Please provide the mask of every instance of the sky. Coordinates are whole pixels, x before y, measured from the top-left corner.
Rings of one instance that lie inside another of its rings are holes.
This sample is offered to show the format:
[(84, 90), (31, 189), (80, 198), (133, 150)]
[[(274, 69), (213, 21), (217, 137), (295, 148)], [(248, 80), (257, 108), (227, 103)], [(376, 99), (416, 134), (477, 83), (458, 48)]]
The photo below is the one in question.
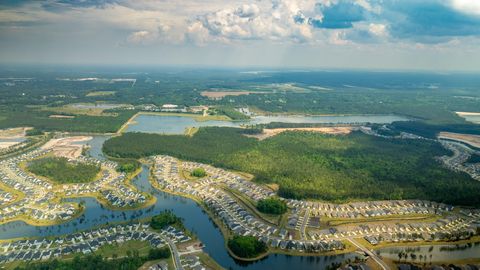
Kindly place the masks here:
[(173, 66), (315, 68), (480, 71), (480, 0), (250, 0), (49, 0), (45, 1), (19, 0), (0, 0), (0, 64), (130, 65), (135, 66)]

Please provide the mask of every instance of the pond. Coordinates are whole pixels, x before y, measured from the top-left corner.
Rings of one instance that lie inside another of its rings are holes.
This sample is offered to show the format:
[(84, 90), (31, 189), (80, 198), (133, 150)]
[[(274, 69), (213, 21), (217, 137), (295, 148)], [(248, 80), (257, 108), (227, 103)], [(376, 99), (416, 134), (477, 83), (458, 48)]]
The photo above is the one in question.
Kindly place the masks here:
[(171, 134), (183, 134), (186, 128), (191, 127), (219, 126), (222, 127), (240, 127), (245, 125), (266, 124), (274, 122), (291, 123), (324, 124), (352, 124), (375, 123), (390, 123), (396, 121), (405, 121), (410, 120), (405, 117), (393, 115), (342, 115), (320, 116), (283, 115), (271, 116), (255, 116), (246, 121), (220, 121), (216, 120), (202, 121), (196, 121), (193, 117), (183, 116), (176, 116), (145, 114), (138, 114), (126, 128), (126, 132), (141, 132)]

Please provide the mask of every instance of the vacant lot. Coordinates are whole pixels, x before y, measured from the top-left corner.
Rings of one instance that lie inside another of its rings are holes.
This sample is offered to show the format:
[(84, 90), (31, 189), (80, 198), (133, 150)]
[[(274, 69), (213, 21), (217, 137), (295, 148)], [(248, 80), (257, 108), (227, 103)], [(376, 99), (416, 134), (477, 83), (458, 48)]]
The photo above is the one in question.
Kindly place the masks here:
[(294, 131), (313, 132), (336, 135), (345, 135), (351, 133), (354, 128), (352, 127), (314, 127), (310, 128), (283, 128), (267, 129), (263, 129), (262, 133), (258, 134), (247, 134), (244, 136), (256, 138), (260, 140), (263, 140), (277, 135), (287, 131)]
[(439, 134), (439, 138), (444, 138), (458, 141), (466, 143), (477, 148), (480, 148), (480, 135), (463, 134), (457, 133), (444, 132), (440, 132)]
[(115, 91), (93, 91), (86, 94), (87, 97), (104, 96), (110, 96), (115, 94), (117, 92)]
[(200, 93), (202, 94), (200, 95), (207, 97), (211, 99), (221, 99), (226, 96), (237, 96), (255, 94), (267, 94), (271, 92), (257, 91), (204, 91)]

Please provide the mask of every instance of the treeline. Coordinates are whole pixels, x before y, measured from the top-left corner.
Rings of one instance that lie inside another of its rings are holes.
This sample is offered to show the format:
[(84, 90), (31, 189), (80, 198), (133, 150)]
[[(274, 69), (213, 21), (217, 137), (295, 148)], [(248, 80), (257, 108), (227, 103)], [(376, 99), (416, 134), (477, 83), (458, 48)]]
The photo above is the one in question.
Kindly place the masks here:
[(73, 115), (75, 118), (51, 118), (50, 115), (57, 114), (39, 109), (17, 106), (4, 106), (0, 108), (0, 129), (7, 128), (28, 126), (40, 131), (55, 131), (78, 132), (105, 133), (114, 133), (136, 112), (132, 110), (106, 110), (105, 112), (113, 113), (117, 116), (100, 116), (78, 115)]
[(94, 180), (97, 175), (100, 171), (100, 167), (96, 165), (84, 163), (69, 163), (67, 158), (61, 157), (49, 157), (47, 158), (43, 158), (30, 161), (27, 165), (27, 169), (31, 172), (37, 175), (41, 176), (46, 177), (56, 182), (61, 183), (85, 183)]
[(123, 258), (112, 258), (114, 259), (105, 258), (99, 255), (76, 256), (71, 260), (61, 260), (55, 259), (47, 262), (29, 263), (24, 266), (19, 266), (14, 269), (17, 270), (110, 270), (114, 269), (129, 270), (136, 270), (146, 262), (152, 260), (165, 259), (170, 258), (171, 254), (167, 246), (159, 249), (150, 249), (148, 256), (140, 256), (137, 250), (127, 251), (127, 256)]
[(441, 166), (433, 157), (451, 154), (435, 141), (415, 140), (395, 140), (376, 137), (357, 132), (344, 136), (337, 136), (306, 132), (286, 132), (268, 139), (260, 141), (242, 136), (242, 129), (213, 127), (202, 128), (193, 136), (128, 133), (113, 138), (105, 142), (103, 149), (106, 154), (117, 157), (137, 158), (160, 154), (170, 155), (183, 159), (206, 163), (221, 167), (252, 173), (255, 177), (255, 181), (266, 183), (277, 183), (279, 187), (279, 195), (288, 198), (302, 199), (306, 198), (340, 202), (353, 200), (412, 199), (424, 199), (460, 205), (480, 206), (480, 182), (474, 181), (466, 174), (451, 171)]

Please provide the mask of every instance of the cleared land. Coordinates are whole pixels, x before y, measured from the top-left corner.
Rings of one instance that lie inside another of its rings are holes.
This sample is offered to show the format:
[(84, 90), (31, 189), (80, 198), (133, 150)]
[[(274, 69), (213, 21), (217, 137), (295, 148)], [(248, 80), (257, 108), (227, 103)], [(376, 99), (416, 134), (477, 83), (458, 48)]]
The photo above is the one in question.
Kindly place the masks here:
[(93, 91), (86, 94), (87, 97), (104, 96), (110, 96), (115, 94), (117, 92), (115, 91)]
[(262, 140), (272, 137), (284, 132), (289, 131), (315, 132), (319, 133), (335, 135), (346, 135), (352, 132), (355, 129), (352, 127), (315, 127), (313, 128), (283, 128), (267, 129), (263, 129), (262, 133), (258, 134), (245, 134), (245, 136), (250, 137), (256, 138)]
[(446, 132), (440, 132), (439, 136), (437, 137), (447, 139), (454, 140), (466, 143), (474, 147), (480, 148), (480, 135), (463, 134)]
[(18, 128), (14, 128), (2, 129), (0, 131), (0, 139), (10, 139), (21, 138), (25, 136), (27, 131), (33, 128), (29, 127), (16, 127)]
[(202, 94), (200, 95), (207, 97), (211, 99), (221, 99), (227, 96), (237, 96), (255, 94), (267, 94), (272, 92), (258, 91), (204, 91), (200, 93)]
[[(108, 113), (104, 112), (105, 109), (100, 107), (96, 108), (92, 108), (88, 107), (88, 108), (74, 106), (74, 104), (70, 104), (65, 106), (57, 107), (43, 107), (42, 110), (43, 110), (60, 114), (84, 115), (93, 116), (115, 116), (115, 114), (113, 113)], [(48, 116), (52, 118), (52, 115)]]
[(76, 117), (72, 115), (64, 115), (52, 114), (54, 115), (50, 115), (49, 118), (59, 118), (72, 119)]
[(77, 143), (81, 142), (88, 141), (93, 138), (89, 136), (76, 136), (74, 137), (69, 137), (65, 138), (53, 139), (49, 141), (40, 148), (43, 149), (53, 148), (53, 155), (60, 157), (72, 158), (76, 158), (80, 156), (82, 151), (83, 145)]

